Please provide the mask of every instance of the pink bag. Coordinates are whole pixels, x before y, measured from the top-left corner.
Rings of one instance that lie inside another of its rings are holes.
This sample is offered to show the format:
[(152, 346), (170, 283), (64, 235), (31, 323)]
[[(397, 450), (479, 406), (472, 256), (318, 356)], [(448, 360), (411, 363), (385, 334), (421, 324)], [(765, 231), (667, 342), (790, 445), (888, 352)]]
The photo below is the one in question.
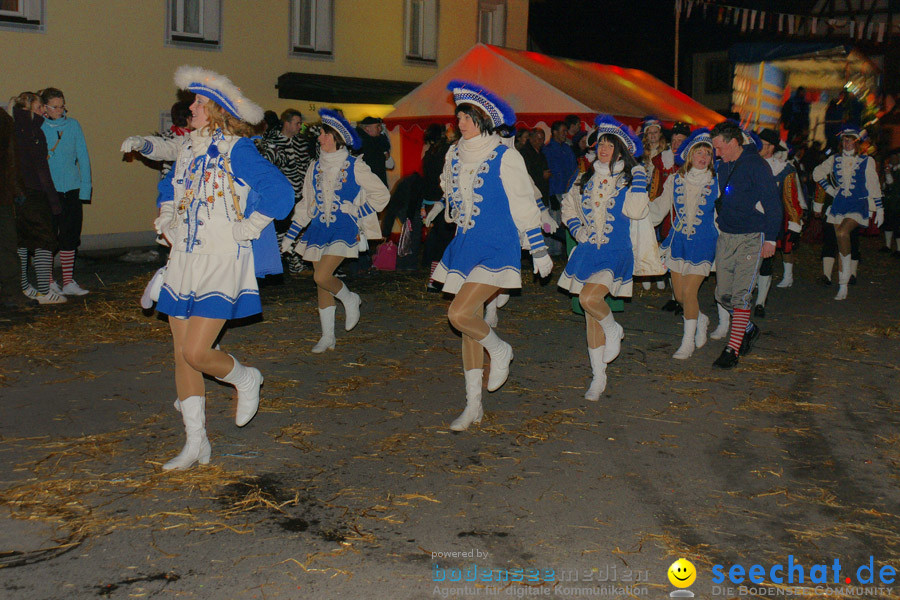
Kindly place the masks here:
[(377, 269), (385, 271), (395, 271), (397, 260), (397, 246), (392, 240), (387, 240), (379, 246), (375, 252), (372, 264)]

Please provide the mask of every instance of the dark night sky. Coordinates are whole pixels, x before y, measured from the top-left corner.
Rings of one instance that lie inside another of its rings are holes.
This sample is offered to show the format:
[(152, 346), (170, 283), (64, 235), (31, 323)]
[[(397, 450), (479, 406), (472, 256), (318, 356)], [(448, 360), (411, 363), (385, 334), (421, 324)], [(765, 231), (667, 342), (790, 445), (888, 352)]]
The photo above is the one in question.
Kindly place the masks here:
[[(550, 55), (642, 69), (671, 85), (674, 71), (674, 0), (530, 0), (529, 35), (534, 50)], [(695, 5), (691, 19), (682, 21), (680, 47), (680, 90), (690, 93), (690, 57), (692, 53), (726, 49), (736, 42), (761, 41), (833, 41), (850, 42), (845, 39), (804, 38), (757, 31), (743, 35), (737, 26), (717, 26), (712, 18), (705, 19)], [(816, 0), (728, 0), (727, 5), (808, 14)], [(874, 54), (884, 51), (872, 48)]]

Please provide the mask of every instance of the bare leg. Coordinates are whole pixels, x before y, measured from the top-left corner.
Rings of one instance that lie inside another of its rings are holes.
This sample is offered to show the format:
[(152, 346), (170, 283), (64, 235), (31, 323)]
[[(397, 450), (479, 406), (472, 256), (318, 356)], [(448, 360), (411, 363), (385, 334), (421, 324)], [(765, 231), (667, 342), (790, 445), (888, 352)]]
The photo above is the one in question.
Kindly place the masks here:
[[(464, 370), (478, 369), (482, 369), (484, 364), (484, 348), (477, 340), (466, 334), (462, 334), (462, 350)], [(482, 312), (479, 309), (476, 314), (480, 317)]]
[(190, 317), (187, 321), (187, 334), (182, 343), (182, 350), (185, 361), (195, 370), (219, 378), (225, 377), (232, 370), (234, 363), (231, 357), (226, 353), (213, 348), (220, 332), (225, 323), (225, 319), (213, 319), (201, 317)]
[(609, 292), (607, 287), (599, 284), (586, 284), (579, 295), (579, 299), (582, 307), (588, 315), (587, 335), (589, 348), (597, 348), (605, 345), (606, 337), (600, 322), (611, 313), (610, 309), (604, 298)]
[(834, 228), (836, 235), (839, 253), (848, 257), (851, 253), (851, 242), (850, 235), (859, 225), (855, 220), (847, 218)]
[(344, 257), (332, 255), (323, 255), (319, 261), (313, 262), (314, 274), (314, 280), (317, 286), (318, 298), (318, 308), (323, 309), (335, 305), (334, 295), (341, 291), (344, 283), (333, 274), (343, 261)]
[(461, 332), (464, 373), (466, 384), (466, 407), (462, 414), (450, 424), (450, 429), (456, 431), (466, 430), (471, 424), (481, 422), (483, 415), (482, 398), (484, 349), (493, 350), (492, 357), (502, 355), (498, 360), (492, 359), (492, 376), (497, 380), (489, 378), (489, 390), (496, 389), (506, 380), (504, 374), (501, 382), (495, 373), (495, 364), (502, 363), (497, 369), (498, 373), (504, 367), (507, 374), (512, 355), (510, 347), (496, 336), (483, 318), (484, 303), (495, 296), (499, 288), (485, 284), (465, 283), (454, 298), (448, 310), (448, 318), (453, 326)]
[(684, 307), (684, 318), (690, 320), (699, 318), (699, 307), (698, 292), (705, 278), (703, 275), (685, 275), (680, 277), (682, 288), (681, 292), (683, 300), (679, 300)]
[(191, 396), (204, 396), (204, 383), (202, 375), (206, 373), (215, 377), (223, 377), (231, 371), (234, 363), (229, 355), (213, 348), (225, 321), (221, 319), (211, 319), (199, 317), (191, 317), (185, 320), (172, 317), (169, 321), (173, 336), (176, 377), (176, 389), (181, 400)]
[(448, 318), (453, 326), (463, 334), (463, 354), (464, 366), (466, 370), (481, 368), (483, 364), (483, 348), (479, 342), (491, 333), (491, 329), (483, 318), (483, 306), (500, 289), (486, 284), (474, 283), (465, 283), (455, 297), (448, 310)]

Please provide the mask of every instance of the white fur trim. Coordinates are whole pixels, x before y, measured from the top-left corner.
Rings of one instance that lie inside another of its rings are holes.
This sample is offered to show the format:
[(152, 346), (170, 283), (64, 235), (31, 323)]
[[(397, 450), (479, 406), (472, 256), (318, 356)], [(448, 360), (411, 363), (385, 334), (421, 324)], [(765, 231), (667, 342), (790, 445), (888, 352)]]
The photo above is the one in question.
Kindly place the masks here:
[[(210, 70), (199, 67), (187, 65), (182, 65), (176, 70), (174, 79), (176, 86), (180, 89), (186, 89), (207, 96), (197, 88), (208, 88), (217, 92), (230, 103), (232, 107), (222, 106), (231, 113), (234, 108), (234, 114), (242, 120), (252, 124), (260, 123), (265, 115), (263, 109), (244, 95), (241, 90), (226, 77)], [(224, 104), (219, 99), (212, 97), (219, 105)]]

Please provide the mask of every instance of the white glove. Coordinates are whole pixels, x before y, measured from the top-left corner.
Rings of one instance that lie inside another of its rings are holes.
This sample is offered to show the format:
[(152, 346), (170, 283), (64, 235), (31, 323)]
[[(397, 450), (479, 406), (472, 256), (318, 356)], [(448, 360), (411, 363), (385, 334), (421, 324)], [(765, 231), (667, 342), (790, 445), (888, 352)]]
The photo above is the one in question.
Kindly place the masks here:
[(874, 222), (876, 227), (880, 228), (884, 221), (884, 208), (877, 208), (875, 212), (875, 220)]
[(240, 242), (258, 239), (262, 231), (273, 219), (257, 211), (240, 221), (233, 224), (232, 233), (235, 240)]
[(144, 144), (144, 139), (139, 136), (130, 136), (122, 143), (120, 151), (123, 153), (127, 153), (140, 150)]
[(340, 204), (339, 211), (351, 215), (356, 215), (358, 211), (357, 207), (354, 203), (350, 202), (343, 202)]
[(280, 249), (282, 254), (288, 254), (293, 252), (296, 241), (296, 238), (292, 239), (286, 236), (282, 240)]
[(590, 164), (594, 162), (596, 158), (596, 154), (593, 150), (589, 150), (589, 151), (585, 153), (584, 157), (586, 161)]
[(357, 247), (358, 252), (362, 253), (367, 252), (369, 247), (368, 244), (367, 239), (364, 233), (360, 230), (358, 235), (359, 239)]
[(386, 170), (393, 170), (395, 167), (395, 162), (393, 158), (394, 157), (389, 157), (386, 159), (385, 166)]
[(590, 237), (590, 233), (586, 227), (582, 226), (582, 227), (578, 229), (576, 233), (575, 238), (578, 243), (587, 243)]
[(553, 234), (557, 230), (559, 226), (554, 219), (550, 215), (548, 210), (544, 210), (546, 211), (541, 211), (541, 216), (542, 228), (545, 233), (549, 234)]
[(430, 210), (424, 220), (423, 219), (423, 224), (427, 227), (431, 226), (432, 222), (443, 212), (444, 208), (443, 204), (440, 202), (436, 202)]
[(176, 211), (173, 202), (165, 202), (160, 207), (159, 215), (154, 222), (154, 228), (157, 233), (163, 236), (169, 241), (170, 245), (174, 245), (174, 231), (176, 227), (175, 218)]
[(534, 273), (539, 273), (542, 279), (548, 277), (551, 273), (553, 266), (553, 262), (549, 255), (546, 254), (539, 257), (533, 257)]

